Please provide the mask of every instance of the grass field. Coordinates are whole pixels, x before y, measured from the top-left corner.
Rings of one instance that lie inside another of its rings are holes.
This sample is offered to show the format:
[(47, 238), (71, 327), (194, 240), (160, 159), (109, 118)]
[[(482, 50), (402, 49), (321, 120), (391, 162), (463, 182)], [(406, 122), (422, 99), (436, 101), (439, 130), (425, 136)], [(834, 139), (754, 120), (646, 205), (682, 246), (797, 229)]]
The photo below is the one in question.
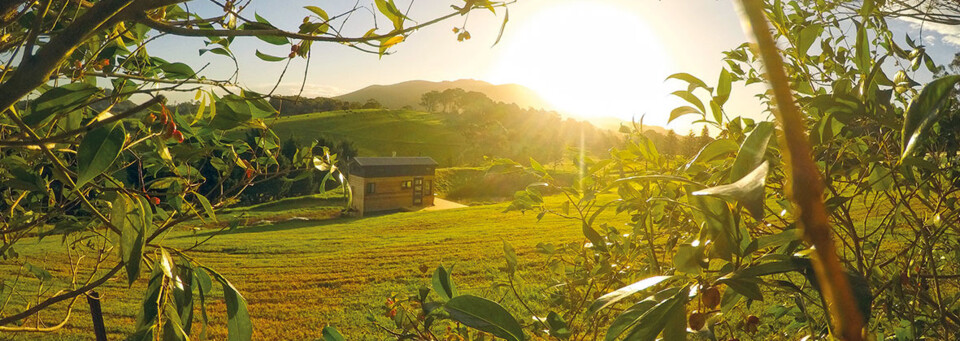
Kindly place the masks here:
[[(503, 213), (506, 204), (481, 206), (442, 211), (398, 213), (364, 218), (337, 218), (336, 199), (313, 196), (286, 200), (234, 210), (220, 218), (238, 217), (241, 211), (250, 224), (216, 237), (192, 253), (201, 263), (218, 270), (237, 286), (249, 303), (257, 340), (279, 339), (298, 340), (317, 338), (324, 325), (334, 325), (352, 340), (384, 339), (366, 319), (367, 313), (379, 314), (385, 298), (393, 292), (414, 293), (419, 286), (428, 285), (430, 272), (438, 265), (455, 266), (454, 277), (464, 293), (481, 294), (492, 283), (487, 274), (502, 265), (502, 239), (511, 242), (517, 249), (527, 276), (537, 276), (542, 270), (531, 262), (544, 260), (532, 250), (540, 242), (562, 243), (581, 240), (582, 236), (577, 222), (549, 216), (538, 222), (533, 214)], [(129, 289), (119, 276), (98, 290), (104, 295), (104, 312), (111, 339), (120, 339), (131, 332), (146, 280), (142, 278)], [(43, 339), (58, 340), (93, 339), (91, 323), (85, 302), (81, 302), (67, 326), (56, 334), (0, 335), (0, 339)], [(20, 244), (20, 251), (28, 261), (64, 278), (67, 270), (56, 265), (64, 260), (46, 254), (59, 246), (59, 239), (48, 238), (40, 242), (32, 241)], [(225, 307), (221, 299), (208, 303), (208, 314), (212, 317), (212, 339), (225, 339)], [(187, 247), (208, 234), (208, 230), (194, 231), (187, 228), (167, 235), (165, 245)], [(0, 265), (0, 276), (11, 279), (15, 268)], [(44, 319), (51, 322), (61, 316), (62, 310), (44, 312)], [(431, 269), (426, 275), (419, 269), (422, 263)], [(65, 287), (67, 283), (58, 283), (54, 286)]]
[(359, 156), (391, 156), (395, 151), (398, 156), (430, 156), (442, 164), (449, 165), (456, 161), (466, 143), (460, 133), (451, 129), (441, 122), (442, 117), (437, 114), (406, 110), (367, 109), (326, 112), (285, 117), (272, 122), (271, 127), (277, 135), (283, 138), (291, 137), (308, 141), (320, 136), (353, 142), (359, 150)]

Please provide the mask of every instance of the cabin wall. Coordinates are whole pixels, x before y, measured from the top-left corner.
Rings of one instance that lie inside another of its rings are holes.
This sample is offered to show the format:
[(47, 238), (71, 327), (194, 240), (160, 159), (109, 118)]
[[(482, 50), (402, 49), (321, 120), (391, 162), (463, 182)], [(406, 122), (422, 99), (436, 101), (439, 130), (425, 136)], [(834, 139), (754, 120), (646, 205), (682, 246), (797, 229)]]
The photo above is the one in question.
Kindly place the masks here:
[[(414, 181), (414, 176), (379, 177), (377, 178), (365, 178), (357, 176), (351, 176), (348, 180), (354, 192), (354, 204), (351, 206), (359, 212), (372, 212), (398, 209), (408, 207), (414, 207), (413, 200), (413, 195), (414, 191), (413, 186), (407, 189), (402, 188), (402, 181)], [(424, 183), (424, 189), (421, 207), (432, 206), (434, 203), (434, 197), (435, 185), (433, 175), (422, 176)], [(368, 183), (376, 183), (376, 192), (371, 194), (366, 194), (366, 188)], [(426, 185), (428, 181), (431, 185), (428, 192)]]

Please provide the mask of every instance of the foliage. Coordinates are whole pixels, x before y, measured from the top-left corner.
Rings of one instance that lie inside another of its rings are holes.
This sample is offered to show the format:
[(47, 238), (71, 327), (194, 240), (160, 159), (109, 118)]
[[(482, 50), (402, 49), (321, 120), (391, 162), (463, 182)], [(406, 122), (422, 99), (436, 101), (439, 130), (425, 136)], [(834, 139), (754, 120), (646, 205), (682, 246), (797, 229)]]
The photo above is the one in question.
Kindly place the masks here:
[[(195, 3), (183, 0), (11, 1), (0, 2), (0, 54), (5, 60), (0, 73), (0, 192), (3, 196), (0, 219), (1, 253), (5, 263), (20, 264), (15, 283), (0, 281), (0, 332), (49, 332), (65, 326), (79, 297), (119, 276), (129, 285), (146, 281), (147, 287), (132, 339), (183, 340), (198, 334), (203, 339), (208, 319), (203, 306), (217, 292), (226, 304), (228, 340), (250, 340), (253, 328), (244, 296), (227, 278), (189, 255), (196, 246), (172, 247), (165, 236), (181, 222), (195, 219), (219, 226), (218, 212), (238, 201), (244, 191), (257, 183), (279, 178), (295, 182), (315, 168), (325, 173), (322, 183), (333, 177), (343, 181), (335, 156), (326, 149), (316, 154), (312, 144), (282, 156), (281, 139), (263, 123), (278, 114), (265, 96), (234, 85), (238, 71), (228, 79), (214, 80), (203, 75), (203, 69), (151, 55), (150, 43), (158, 37), (201, 37), (207, 46), (198, 52), (207, 58), (216, 55), (238, 60), (232, 45), (236, 37), (253, 37), (272, 45), (290, 46), (289, 56), (277, 57), (257, 51), (254, 55), (265, 62), (291, 62), (298, 58), (309, 59), (313, 42), (341, 43), (361, 51), (385, 55), (414, 31), (478, 8), (495, 11), (506, 6), (506, 2), (470, 1), (439, 17), (417, 22), (398, 10), (393, 0), (377, 0), (370, 8), (358, 7), (333, 16), (313, 5), (295, 32), (279, 29), (261, 16), (244, 12), (247, 3), (213, 1), (214, 6), (188, 6)], [(62, 245), (46, 255), (68, 270), (54, 274), (19, 257), (26, 238), (60, 238)], [(371, 29), (356, 37), (341, 31), (353, 12), (371, 9)], [(164, 91), (196, 93), (197, 110), (181, 111), (165, 105)], [(67, 306), (60, 323), (49, 323), (39, 312), (60, 305)], [(248, 139), (232, 138), (223, 131), (241, 127), (258, 130)], [(71, 284), (57, 291), (45, 290), (59, 281)], [(378, 31), (377, 17), (391, 23)], [(222, 232), (238, 225), (235, 221), (222, 224)], [(199, 330), (192, 327), (196, 321), (203, 322)]]
[[(788, 199), (799, 192), (786, 181), (791, 171), (786, 149), (774, 136), (786, 133), (772, 123), (736, 116), (724, 109), (734, 83), (768, 82), (754, 50), (747, 43), (724, 54), (725, 66), (714, 85), (689, 74), (672, 75), (690, 86), (673, 93), (691, 105), (673, 110), (671, 119), (690, 114), (721, 132), (694, 156), (680, 160), (667, 157), (637, 127), (627, 130), (627, 141), (603, 159), (582, 158), (577, 165), (583, 175), (571, 186), (561, 185), (536, 161), (526, 167), (506, 160), (495, 166), (502, 170), (523, 170), (541, 179), (516, 195), (511, 209), (536, 212), (538, 219), (553, 215), (580, 222), (585, 244), (543, 244), (536, 249), (545, 256), (551, 275), (542, 293), (533, 297), (515, 294), (523, 290), (513, 247), (504, 246), (505, 261), (496, 296), (519, 302), (523, 309), (511, 311), (530, 338), (630, 340), (725, 339), (785, 339), (860, 338), (832, 328), (827, 307), (838, 303), (821, 291), (835, 288), (814, 276), (813, 247), (800, 237), (799, 213)], [(960, 251), (955, 171), (959, 155), (953, 144), (942, 142), (936, 132), (951, 128), (956, 108), (956, 76), (946, 76), (922, 85), (913, 80), (921, 68), (932, 74), (941, 70), (909, 35), (902, 42), (893, 36), (887, 24), (888, 7), (884, 1), (764, 1), (763, 10), (783, 48), (777, 51), (785, 61), (793, 98), (800, 106), (815, 162), (826, 189), (824, 200), (838, 254), (846, 270), (842, 275), (852, 288), (850, 295), (865, 323), (866, 339), (888, 340), (953, 339), (960, 328), (958, 266), (948, 259)], [(393, 333), (431, 340), (421, 329), (398, 324)], [(561, 204), (544, 202), (543, 188), (558, 190), (569, 199)], [(772, 92), (758, 94), (768, 113), (774, 113)], [(629, 218), (627, 223), (597, 217), (607, 210)], [(815, 174), (803, 174), (817, 182)]]
[(446, 125), (461, 134), (465, 140), (475, 142), (466, 144), (462, 149), (462, 162), (451, 166), (479, 165), (485, 157), (501, 157), (525, 160), (532, 157), (547, 163), (562, 161), (566, 150), (572, 146), (593, 153), (603, 153), (618, 141), (616, 136), (589, 123), (568, 118), (564, 119), (556, 112), (531, 109), (523, 109), (512, 103), (495, 102), (482, 93), (454, 88), (441, 91), (432, 91), (421, 95), (421, 104), (429, 110), (443, 112)]

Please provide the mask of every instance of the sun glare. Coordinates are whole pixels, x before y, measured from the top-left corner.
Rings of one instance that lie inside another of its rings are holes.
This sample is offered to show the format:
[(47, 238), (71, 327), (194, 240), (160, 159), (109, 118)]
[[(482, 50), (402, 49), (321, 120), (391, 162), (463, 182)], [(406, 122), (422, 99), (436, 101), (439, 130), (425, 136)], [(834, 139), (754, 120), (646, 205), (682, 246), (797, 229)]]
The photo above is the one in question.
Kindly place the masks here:
[(672, 67), (664, 49), (657, 38), (645, 25), (642, 18), (618, 7), (583, 1), (556, 5), (534, 13), (520, 24), (509, 28), (499, 60), (490, 75), (489, 80), (496, 83), (517, 83), (534, 89), (557, 110), (585, 118), (614, 117), (626, 120), (646, 114), (646, 123), (666, 124), (667, 91), (662, 83)]

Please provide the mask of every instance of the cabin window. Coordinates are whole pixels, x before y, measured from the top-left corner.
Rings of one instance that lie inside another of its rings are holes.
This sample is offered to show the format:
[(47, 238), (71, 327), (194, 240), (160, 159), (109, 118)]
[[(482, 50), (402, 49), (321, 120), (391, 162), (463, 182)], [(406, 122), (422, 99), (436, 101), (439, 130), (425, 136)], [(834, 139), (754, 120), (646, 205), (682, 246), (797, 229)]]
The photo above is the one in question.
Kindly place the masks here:
[(376, 183), (367, 183), (366, 186), (366, 192), (367, 194), (371, 194), (376, 193)]
[(424, 190), (427, 195), (431, 195), (432, 180), (427, 180), (424, 187)]
[(401, 182), (401, 188), (404, 189), (408, 189), (412, 187), (412, 181), (408, 180), (406, 180)]

